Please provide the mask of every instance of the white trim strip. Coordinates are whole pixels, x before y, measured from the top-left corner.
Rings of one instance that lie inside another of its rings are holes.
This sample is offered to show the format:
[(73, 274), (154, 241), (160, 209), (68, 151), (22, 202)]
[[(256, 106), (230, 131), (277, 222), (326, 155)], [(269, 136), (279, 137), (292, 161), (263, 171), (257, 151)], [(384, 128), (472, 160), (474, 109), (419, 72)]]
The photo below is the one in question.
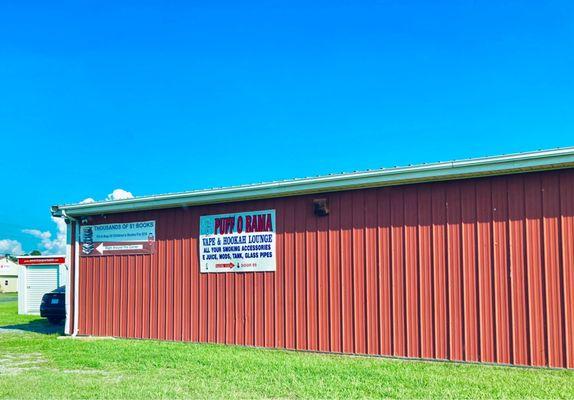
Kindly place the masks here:
[(73, 222), (69, 221), (66, 225), (66, 257), (67, 277), (66, 281), (65, 304), (66, 309), (65, 334), (70, 335), (71, 328), (70, 324), (71, 320), (70, 315), (70, 306), (71, 294), (70, 290), (71, 286), (71, 281), (70, 279), (72, 262), (71, 257), (72, 242), (71, 229)]
[(72, 336), (76, 336), (79, 330), (78, 327), (78, 318), (79, 312), (78, 308), (79, 286), (79, 237), (80, 225), (79, 221), (73, 221), (70, 223), (75, 223), (74, 248), (74, 330)]

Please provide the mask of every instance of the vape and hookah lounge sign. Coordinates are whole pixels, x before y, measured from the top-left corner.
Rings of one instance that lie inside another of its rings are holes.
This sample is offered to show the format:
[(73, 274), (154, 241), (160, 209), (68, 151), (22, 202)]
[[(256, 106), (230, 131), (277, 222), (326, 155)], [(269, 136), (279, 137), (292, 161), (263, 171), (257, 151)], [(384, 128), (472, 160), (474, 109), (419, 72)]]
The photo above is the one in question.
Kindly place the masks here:
[(200, 222), (199, 253), (200, 271), (204, 273), (249, 272), (276, 271), (276, 239), (275, 210), (261, 210), (248, 212), (200, 216)]

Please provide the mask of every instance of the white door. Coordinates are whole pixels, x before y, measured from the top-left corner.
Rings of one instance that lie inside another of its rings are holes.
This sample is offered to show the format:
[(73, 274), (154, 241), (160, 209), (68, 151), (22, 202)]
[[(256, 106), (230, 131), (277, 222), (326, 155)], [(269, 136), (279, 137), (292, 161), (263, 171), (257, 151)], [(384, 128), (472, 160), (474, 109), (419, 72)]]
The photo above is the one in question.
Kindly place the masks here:
[(26, 310), (27, 314), (39, 314), (41, 301), (44, 294), (55, 289), (60, 286), (59, 277), (59, 271), (58, 266), (27, 266), (26, 283)]

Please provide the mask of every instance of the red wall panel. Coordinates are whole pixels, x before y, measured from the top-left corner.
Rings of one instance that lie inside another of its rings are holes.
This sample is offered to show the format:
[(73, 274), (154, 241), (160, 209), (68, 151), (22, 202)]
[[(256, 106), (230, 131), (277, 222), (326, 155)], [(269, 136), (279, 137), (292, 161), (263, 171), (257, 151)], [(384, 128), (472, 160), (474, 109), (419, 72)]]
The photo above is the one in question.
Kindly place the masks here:
[[(157, 252), (153, 255), (109, 256), (79, 258), (78, 334), (222, 343), (307, 350), (574, 368), (574, 169), (468, 180), (351, 191), (246, 202), (139, 212), (93, 217), (92, 224), (156, 219)], [(262, 209), (276, 209), (277, 272), (209, 274), (199, 274), (198, 251), (198, 223), (201, 215)], [(318, 197), (327, 197), (330, 213), (325, 217), (314, 216), (311, 201)]]
[(444, 185), (439, 185), (432, 186), (431, 195), (431, 218), (432, 222), (431, 241), (431, 246), (432, 256), (431, 263), (433, 271), (432, 283), (433, 301), (433, 306), (432, 313), (434, 324), (434, 330), (432, 333), (433, 340), (431, 344), (434, 358), (441, 359), (449, 359), (449, 339), (448, 288), (449, 284), (447, 272), (446, 225), (446, 194)]
[(562, 292), (563, 296), (562, 301), (564, 305), (564, 319), (565, 363), (568, 368), (574, 368), (574, 239), (572, 238), (574, 230), (574, 175), (570, 173), (565, 172), (560, 175), (560, 216), (559, 220), (560, 228), (560, 240), (559, 245), (562, 250), (560, 262), (562, 266)]

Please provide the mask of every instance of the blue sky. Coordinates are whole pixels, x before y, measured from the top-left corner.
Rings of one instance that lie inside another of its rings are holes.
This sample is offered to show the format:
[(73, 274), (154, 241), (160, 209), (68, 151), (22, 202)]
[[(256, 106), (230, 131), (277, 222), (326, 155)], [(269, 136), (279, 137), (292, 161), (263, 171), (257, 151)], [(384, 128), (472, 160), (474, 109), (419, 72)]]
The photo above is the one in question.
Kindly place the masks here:
[(88, 197), (103, 199), (117, 187), (141, 195), (213, 187), (355, 170), (574, 145), (574, 7), (571, 1), (450, 1), (206, 2), (146, 1), (38, 2), (2, 1), (0, 16), (0, 136), (3, 150), (0, 159), (4, 194), (0, 199), (0, 252), (8, 240), (18, 241), (24, 250), (57, 251), (57, 226), (49, 217), (49, 205), (79, 201)]

